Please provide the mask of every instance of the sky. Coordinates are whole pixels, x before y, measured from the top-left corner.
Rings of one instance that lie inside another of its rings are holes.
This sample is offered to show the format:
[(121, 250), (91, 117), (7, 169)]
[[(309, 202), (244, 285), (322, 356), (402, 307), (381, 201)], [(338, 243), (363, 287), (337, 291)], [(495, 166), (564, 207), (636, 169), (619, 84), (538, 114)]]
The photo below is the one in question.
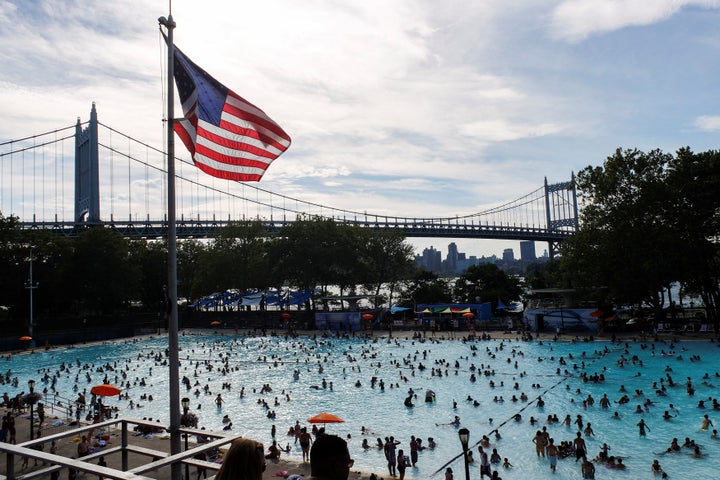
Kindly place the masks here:
[[(451, 0), (362, 0), (269, 0), (264, 2), (175, 0), (172, 5), (176, 46), (213, 76), (272, 116), (294, 140), (289, 150), (270, 166), (259, 187), (336, 208), (387, 215), (427, 217), (464, 215), (518, 198), (549, 182), (564, 182), (585, 166), (598, 166), (619, 147), (672, 152), (686, 145), (698, 152), (717, 148), (720, 119), (718, 79), (720, 75), (720, 0)], [(0, 4), (0, 143), (73, 124), (78, 116), (87, 121), (92, 101), (96, 103), (101, 122), (162, 149), (166, 53), (159, 34), (157, 18), (169, 14), (167, 1), (134, 0), (107, 2), (3, 0)], [(481, 240), (455, 240), (460, 250), (477, 256), (499, 254), (509, 246), (519, 255), (518, 243)], [(19, 185), (3, 156), (0, 171), (3, 194), (0, 207), (7, 215), (10, 182), (17, 211)], [(446, 253), (447, 239), (412, 239), (418, 251), (431, 245)], [(177, 154), (189, 158), (178, 141)], [(538, 243), (538, 255), (547, 247)], [(121, 193), (112, 196), (122, 203)]]

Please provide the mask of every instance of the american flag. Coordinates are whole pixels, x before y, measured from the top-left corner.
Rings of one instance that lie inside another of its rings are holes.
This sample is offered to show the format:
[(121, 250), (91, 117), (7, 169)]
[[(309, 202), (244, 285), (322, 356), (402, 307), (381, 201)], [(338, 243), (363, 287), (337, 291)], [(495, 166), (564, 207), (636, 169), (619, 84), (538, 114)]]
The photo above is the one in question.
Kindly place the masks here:
[(284, 130), (261, 110), (223, 85), (194, 63), (175, 46), (174, 59), (174, 75), (185, 118), (175, 122), (174, 129), (189, 151), (196, 166), (205, 172), (215, 177), (238, 181), (259, 181), (272, 161), (290, 147), (291, 139)]

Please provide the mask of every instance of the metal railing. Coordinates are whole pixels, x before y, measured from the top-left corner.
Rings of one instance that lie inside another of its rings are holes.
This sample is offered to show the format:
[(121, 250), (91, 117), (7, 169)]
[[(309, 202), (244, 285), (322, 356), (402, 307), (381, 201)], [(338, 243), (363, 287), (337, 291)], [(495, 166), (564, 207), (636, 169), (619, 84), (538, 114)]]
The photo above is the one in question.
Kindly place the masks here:
[[(184, 451), (174, 455), (167, 452), (131, 444), (133, 428), (128, 426), (136, 426), (154, 431), (167, 429), (167, 425), (140, 420), (123, 418), (109, 420), (84, 426), (71, 430), (17, 444), (0, 443), (0, 451), (6, 456), (5, 475), (0, 478), (10, 480), (31, 480), (66, 468), (82, 472), (88, 472), (106, 479), (125, 480), (151, 480), (147, 473), (179, 463), (186, 465), (186, 476), (190, 465), (203, 469), (218, 470), (221, 464), (199, 460), (195, 456), (207, 451), (217, 449), (232, 442), (238, 435), (228, 435), (201, 430), (186, 428), (178, 429), (186, 438)], [(46, 453), (38, 449), (41, 444), (60, 440), (94, 430), (109, 429), (114, 427), (120, 429), (121, 442), (119, 446), (104, 448), (79, 458), (69, 458), (55, 454)], [(50, 466), (22, 474), (15, 473), (15, 457), (37, 460)], [(100, 466), (88, 461), (103, 456), (108, 458), (112, 455), (121, 455), (121, 470)], [(129, 458), (131, 453), (150, 457), (150, 462), (131, 468), (129, 466)], [(209, 440), (192, 448), (188, 448), (187, 436), (194, 435), (205, 437)]]

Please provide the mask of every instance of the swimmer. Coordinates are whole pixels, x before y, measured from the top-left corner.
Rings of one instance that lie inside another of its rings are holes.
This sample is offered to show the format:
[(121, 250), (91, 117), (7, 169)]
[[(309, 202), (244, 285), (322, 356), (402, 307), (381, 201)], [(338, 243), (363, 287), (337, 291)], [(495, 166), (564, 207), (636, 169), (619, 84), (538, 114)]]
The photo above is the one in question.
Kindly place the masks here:
[(549, 462), (550, 468), (552, 472), (556, 471), (557, 460), (558, 454), (558, 448), (554, 444), (554, 440), (550, 437), (549, 442), (546, 448), (546, 451)]
[(708, 430), (710, 426), (714, 426), (712, 422), (709, 418), (707, 414), (705, 414), (702, 421), (701, 426), (701, 430)]
[(595, 480), (595, 468), (593, 464), (586, 458), (582, 462), (581, 468), (582, 476), (583, 480)]
[(538, 457), (545, 457), (546, 438), (544, 434), (539, 430), (538, 430), (532, 440), (536, 447), (536, 452)]
[(651, 470), (654, 476), (660, 475), (662, 479), (663, 478), (667, 478), (667, 475), (662, 468), (657, 459), (655, 459), (652, 464), (651, 466)]
[(694, 449), (692, 454), (693, 458), (702, 458), (706, 455), (702, 453), (699, 446), (697, 445), (695, 445)]

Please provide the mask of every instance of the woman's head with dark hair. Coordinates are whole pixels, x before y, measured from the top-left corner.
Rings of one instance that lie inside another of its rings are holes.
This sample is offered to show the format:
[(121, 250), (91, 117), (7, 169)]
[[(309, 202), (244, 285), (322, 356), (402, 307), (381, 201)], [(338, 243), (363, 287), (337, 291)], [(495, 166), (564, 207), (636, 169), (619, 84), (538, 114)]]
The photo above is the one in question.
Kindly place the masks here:
[(310, 453), (311, 471), (311, 475), (320, 479), (327, 480), (346, 480), (354, 462), (350, 457), (346, 441), (338, 436), (325, 434), (317, 438), (313, 444)]
[(216, 480), (262, 480), (262, 476), (266, 466), (264, 455), (264, 448), (263, 444), (253, 440), (245, 438), (238, 438), (232, 442), (231, 446), (224, 458), (221, 468), (215, 476)]

